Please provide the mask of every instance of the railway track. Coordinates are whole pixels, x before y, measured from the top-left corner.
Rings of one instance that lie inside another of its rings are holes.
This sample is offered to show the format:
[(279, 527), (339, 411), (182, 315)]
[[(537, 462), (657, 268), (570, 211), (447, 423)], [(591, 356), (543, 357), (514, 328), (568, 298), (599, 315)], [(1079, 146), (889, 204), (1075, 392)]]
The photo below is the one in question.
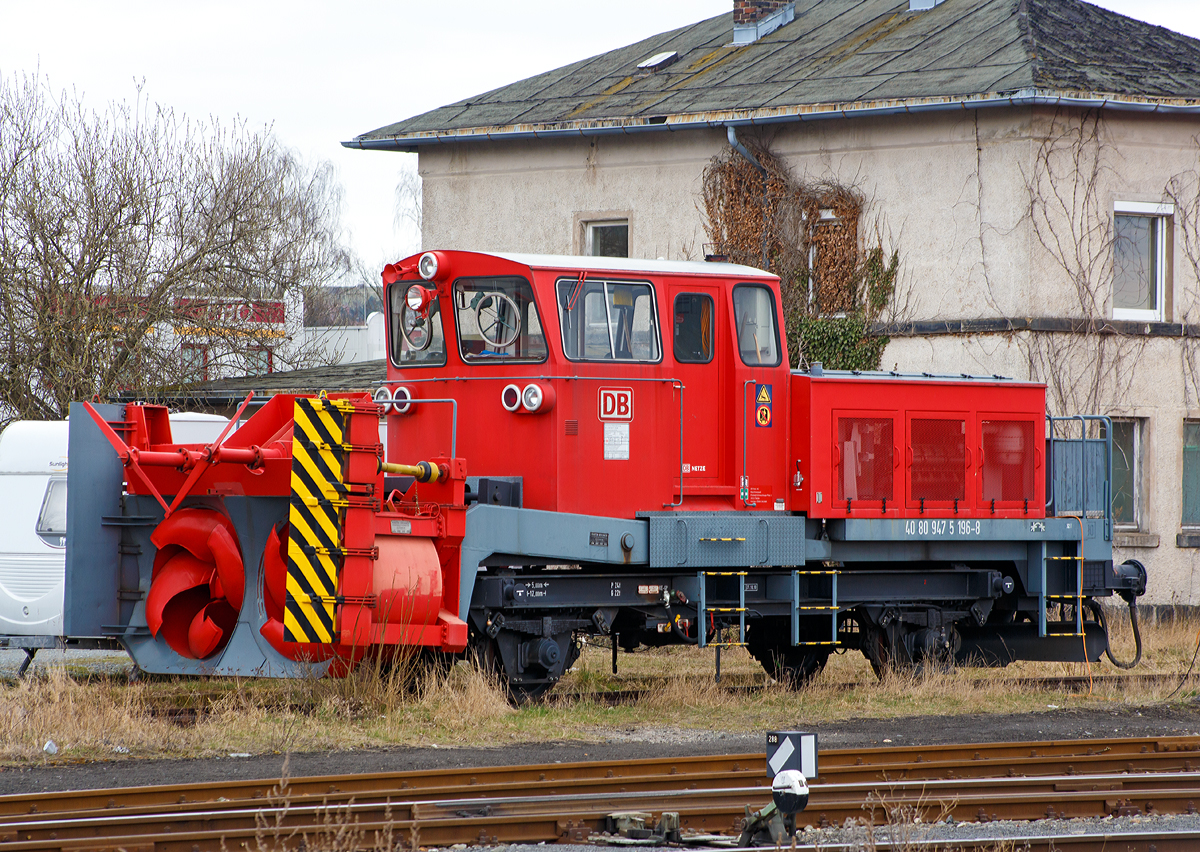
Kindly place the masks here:
[[(1150, 674), (1118, 675), (1038, 678), (1021, 678), (1005, 682), (1006, 688), (1071, 693), (1087, 693), (1107, 687), (1175, 687), (1182, 684), (1178, 674)], [(553, 706), (567, 706), (579, 702), (617, 706), (635, 703), (642, 700), (666, 682), (661, 679), (651, 683), (604, 691), (571, 692), (569, 688), (550, 693), (543, 701)], [(769, 685), (760, 677), (755, 676), (732, 679), (727, 676), (721, 687), (730, 694), (754, 695), (764, 691)], [(851, 681), (836, 685), (837, 691), (850, 692), (860, 689), (871, 689), (876, 682)], [(970, 684), (976, 689), (995, 684), (995, 680), (979, 679)], [(1190, 676), (1183, 682), (1200, 683), (1200, 676)]]
[[(1182, 682), (1179, 674), (1115, 674), (1090, 677), (1082, 676), (1015, 679), (1005, 684), (1011, 688), (1076, 693), (1115, 687), (1176, 687)], [(576, 703), (590, 703), (616, 706), (638, 702), (667, 683), (664, 678), (647, 678), (610, 690), (571, 691), (568, 687), (552, 692), (543, 700), (551, 706), (569, 706)], [(150, 711), (153, 716), (167, 719), (181, 726), (196, 725), (208, 716), (212, 707), (228, 699), (228, 692), (218, 691), (211, 694), (202, 692), (189, 694), (183, 704), (173, 700), (151, 700)], [(768, 687), (762, 676), (725, 675), (721, 687), (733, 694), (754, 695)], [(268, 702), (270, 707), (282, 713), (312, 714), (319, 706), (313, 701), (278, 700), (271, 698)], [(853, 681), (837, 685), (843, 691), (872, 688), (874, 682)], [(1200, 684), (1200, 674), (1183, 679), (1185, 683)], [(986, 686), (993, 681), (981, 679), (972, 682), (975, 687)]]
[[(287, 782), (251, 781), (0, 796), (0, 850), (179, 849), (297, 847), (303, 837), (310, 848), (336, 836), (347, 842), (338, 848), (371, 848), (380, 837), (408, 845), (447, 845), (471, 842), (505, 843), (580, 840), (609, 829), (613, 812), (677, 813), (683, 832), (737, 834), (747, 806), (757, 810), (771, 800), (762, 754), (747, 755), (443, 770), (291, 779)], [(825, 751), (821, 755), (821, 771), (800, 824), (841, 825), (848, 817), (884, 820), (897, 811), (955, 817), (958, 822), (1061, 817), (1195, 813), (1200, 802), (1200, 737), (1177, 737)]]

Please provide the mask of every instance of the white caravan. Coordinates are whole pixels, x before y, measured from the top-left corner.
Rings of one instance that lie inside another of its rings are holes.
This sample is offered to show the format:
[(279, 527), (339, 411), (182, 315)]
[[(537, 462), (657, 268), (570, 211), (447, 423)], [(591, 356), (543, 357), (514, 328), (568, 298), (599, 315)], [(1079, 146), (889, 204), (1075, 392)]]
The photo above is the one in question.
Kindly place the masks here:
[[(20, 637), (41, 637), (43, 645), (48, 637), (61, 637), (63, 628), (68, 452), (68, 421), (14, 421), (0, 435), (0, 638), (0, 646), (25, 647)], [(180, 443), (207, 443), (216, 439), (228, 421), (226, 417), (197, 413), (170, 414), (173, 439)]]

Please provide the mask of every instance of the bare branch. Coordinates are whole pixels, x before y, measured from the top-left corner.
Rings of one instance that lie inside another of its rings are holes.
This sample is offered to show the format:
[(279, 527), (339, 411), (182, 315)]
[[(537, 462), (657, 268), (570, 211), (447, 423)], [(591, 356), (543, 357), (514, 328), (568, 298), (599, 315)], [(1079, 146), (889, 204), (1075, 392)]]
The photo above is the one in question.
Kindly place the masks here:
[(338, 227), (340, 193), (328, 164), (308, 170), (265, 130), (255, 132), (242, 123), (205, 127), (138, 96), (134, 105), (114, 104), (94, 113), (74, 94), (53, 95), (38, 76), (0, 80), (0, 245), (0, 356), (6, 369), (0, 380), (0, 418), (63, 418), (71, 401), (131, 389), (148, 392), (173, 388), (207, 376), (252, 371), (261, 354), (270, 351), (278, 366), (309, 366), (329, 359), (300, 335), (304, 294), (313, 288), (342, 280), (352, 267)]

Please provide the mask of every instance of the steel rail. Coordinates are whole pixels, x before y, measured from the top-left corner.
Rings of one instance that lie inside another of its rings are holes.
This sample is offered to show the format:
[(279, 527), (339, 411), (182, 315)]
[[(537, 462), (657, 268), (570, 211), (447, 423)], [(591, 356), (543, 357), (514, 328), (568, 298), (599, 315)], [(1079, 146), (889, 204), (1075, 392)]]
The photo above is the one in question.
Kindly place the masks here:
[[(540, 842), (602, 830), (607, 815), (627, 803), (630, 810), (679, 812), (684, 829), (735, 831), (747, 805), (758, 807), (769, 801), (762, 754), (603, 763), (563, 764), (299, 779), (272, 794), (270, 782), (244, 781), (219, 786), (196, 784), (118, 791), (83, 791), (3, 797), (0, 836), (4, 849), (166, 848), (164, 835), (189, 838), (200, 848), (219, 835), (230, 848), (258, 842), (264, 831), (309, 834), (329, 829), (404, 832), (434, 845), (497, 838), (496, 842)], [(1161, 771), (1190, 765), (1189, 753), (1200, 748), (1200, 737), (1168, 737), (822, 752), (823, 769), (803, 818), (816, 825), (867, 816), (872, 802), (879, 816), (891, 809), (947, 811), (961, 821), (1161, 813), (1194, 813), (1200, 797), (1200, 771)], [(536, 791), (536, 795), (512, 796), (513, 789)], [(1069, 760), (1064, 773), (1046, 773)], [(988, 777), (965, 779), (966, 769)]]
[[(820, 752), (821, 783), (1007, 775), (1083, 774), (1088, 772), (1185, 771), (1200, 767), (1200, 737), (1165, 737), (966, 744), (824, 750)], [(585, 790), (590, 783), (650, 789), (681, 783), (722, 786), (731, 774), (743, 773), (746, 785), (767, 784), (764, 754), (654, 758), (614, 762), (574, 762), (513, 767), (499, 766), (289, 778), (288, 795), (323, 799), (405, 796), (445, 797), (469, 790), (475, 795), (487, 795), (517, 785), (554, 792), (567, 788)], [(207, 783), (203, 782), (115, 789), (0, 795), (0, 818), (57, 812), (192, 804), (215, 801), (264, 800), (280, 781), (256, 779)]]
[[(339, 831), (390, 831), (430, 846), (485, 840), (504, 843), (555, 840), (574, 831), (580, 837), (602, 830), (612, 811), (635, 810), (656, 814), (669, 810), (678, 813), (684, 830), (736, 830), (745, 807), (759, 808), (769, 800), (769, 791), (754, 786), (704, 790), (680, 790), (639, 793), (464, 798), (429, 802), (383, 802), (297, 807), (285, 803), (257, 809), (233, 808), (203, 810), (187, 814), (44, 819), (15, 826), (0, 825), (4, 850), (173, 848), (173, 842), (199, 844), (217, 841), (229, 848), (245, 848), (263, 839), (320, 834), (335, 825)], [(840, 824), (847, 818), (867, 816), (870, 820), (895, 810), (969, 820), (1058, 818), (1193, 812), (1200, 788), (1200, 772), (1159, 775), (1123, 775), (1082, 779), (1075, 777), (976, 779), (972, 781), (906, 782), (879, 794), (877, 785), (813, 785), (809, 809), (799, 816), (798, 824)]]

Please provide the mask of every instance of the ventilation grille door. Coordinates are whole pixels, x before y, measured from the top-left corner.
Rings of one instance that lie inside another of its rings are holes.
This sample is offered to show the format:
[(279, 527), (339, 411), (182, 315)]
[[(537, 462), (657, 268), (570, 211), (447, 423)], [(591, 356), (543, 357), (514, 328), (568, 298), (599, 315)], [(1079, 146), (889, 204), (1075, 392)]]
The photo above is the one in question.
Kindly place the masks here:
[(923, 500), (939, 503), (966, 500), (966, 421), (962, 419), (925, 419), (913, 418), (910, 423), (911, 451), (912, 455), (910, 499), (915, 503)]
[(838, 417), (838, 456), (840, 463), (837, 472), (837, 500), (842, 501), (866, 501), (881, 502), (894, 500), (893, 481), (894, 457), (893, 424), (892, 418), (852, 417)]
[(1036, 498), (1035, 485), (1035, 465), (1034, 424), (1030, 421), (1006, 420), (982, 420), (981, 425), (982, 459), (981, 480), (981, 495), (984, 503), (989, 504), (994, 500), (997, 505), (1023, 505), (1025, 501), (1034, 502)]

